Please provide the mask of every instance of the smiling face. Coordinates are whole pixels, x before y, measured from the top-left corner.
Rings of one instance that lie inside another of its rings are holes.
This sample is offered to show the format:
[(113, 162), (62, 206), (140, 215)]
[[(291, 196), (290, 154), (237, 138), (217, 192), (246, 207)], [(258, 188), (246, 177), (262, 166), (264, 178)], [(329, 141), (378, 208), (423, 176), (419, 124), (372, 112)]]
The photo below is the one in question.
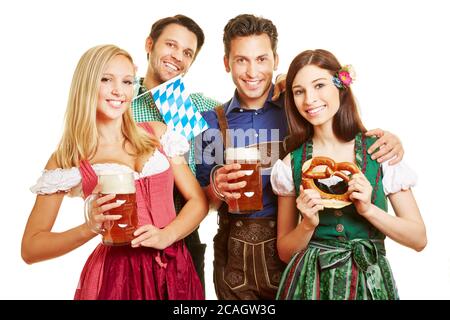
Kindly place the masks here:
[(117, 55), (107, 64), (102, 74), (98, 96), (97, 113), (97, 119), (102, 120), (114, 120), (120, 118), (129, 107), (133, 94), (134, 66), (128, 58), (122, 55)]
[(233, 81), (236, 86), (242, 107), (262, 107), (266, 99), (271, 86), (273, 73), (276, 69), (278, 64), (278, 56), (273, 53), (270, 38), (265, 34), (242, 37), (238, 37), (231, 40), (230, 45), (230, 51), (229, 55), (224, 57), (224, 63), (227, 72), (231, 72)]
[(332, 76), (328, 70), (322, 69), (314, 65), (307, 65), (298, 71), (294, 79), (292, 87), (292, 92), (295, 104), (298, 110), (303, 117), (314, 126), (320, 126), (326, 124), (332, 125), (332, 119), (339, 109), (340, 104), (338, 88), (332, 83)]
[(187, 72), (194, 59), (197, 48), (197, 38), (195, 34), (183, 26), (174, 23), (166, 26), (155, 42), (149, 37), (146, 43), (146, 49), (149, 56), (149, 63), (146, 77), (153, 87), (158, 85), (176, 76)]

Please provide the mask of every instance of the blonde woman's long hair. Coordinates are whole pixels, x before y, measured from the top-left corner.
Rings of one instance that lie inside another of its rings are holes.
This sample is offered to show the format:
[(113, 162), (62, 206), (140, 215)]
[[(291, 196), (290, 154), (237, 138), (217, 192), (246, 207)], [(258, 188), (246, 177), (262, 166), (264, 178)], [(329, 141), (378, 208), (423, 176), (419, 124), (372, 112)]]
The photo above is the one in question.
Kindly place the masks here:
[[(97, 130), (96, 119), (98, 96), (102, 75), (106, 66), (112, 59), (118, 55), (122, 55), (129, 59), (133, 65), (133, 61), (128, 52), (113, 45), (102, 45), (91, 48), (82, 55), (74, 73), (70, 90), (65, 117), (65, 124), (62, 137), (55, 153), (57, 165), (62, 168), (78, 167), (81, 160), (91, 160), (97, 151), (99, 135)], [(122, 132), (125, 138), (131, 145), (134, 151), (133, 155), (139, 156), (145, 154), (153, 152), (155, 148), (160, 145), (157, 137), (151, 136), (134, 122), (130, 105), (122, 117)]]

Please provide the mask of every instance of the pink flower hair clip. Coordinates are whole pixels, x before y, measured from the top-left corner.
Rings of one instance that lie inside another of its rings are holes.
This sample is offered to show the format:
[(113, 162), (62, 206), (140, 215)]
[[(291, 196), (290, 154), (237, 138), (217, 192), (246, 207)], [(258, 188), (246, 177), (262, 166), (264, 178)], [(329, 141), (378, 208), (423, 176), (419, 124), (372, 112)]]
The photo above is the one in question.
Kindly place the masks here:
[(355, 77), (356, 75), (354, 69), (352, 65), (345, 65), (333, 76), (332, 80), (335, 86), (340, 89), (347, 88), (355, 81)]

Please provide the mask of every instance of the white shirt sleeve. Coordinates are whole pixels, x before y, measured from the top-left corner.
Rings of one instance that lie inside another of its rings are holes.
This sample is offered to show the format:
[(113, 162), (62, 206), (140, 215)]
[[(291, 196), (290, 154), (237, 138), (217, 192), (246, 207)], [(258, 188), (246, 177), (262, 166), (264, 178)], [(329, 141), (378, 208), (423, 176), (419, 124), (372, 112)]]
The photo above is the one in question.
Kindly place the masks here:
[(416, 185), (418, 179), (417, 174), (402, 161), (397, 164), (393, 165), (388, 164), (389, 160), (382, 163), (383, 176), (383, 180), (382, 180), (384, 192), (386, 195), (398, 192), (402, 190), (407, 190)]
[(180, 156), (184, 154), (189, 151), (189, 143), (187, 139), (182, 135), (168, 128), (165, 133), (161, 137), (160, 141), (165, 153), (169, 157)]
[(63, 169), (59, 168), (51, 170), (44, 170), (43, 174), (38, 180), (35, 185), (30, 188), (31, 192), (35, 193), (40, 195), (51, 194), (61, 191), (68, 192), (74, 187), (80, 184), (81, 180), (81, 175), (79, 169), (74, 167), (69, 169)]
[(271, 182), (272, 188), (275, 194), (282, 196), (294, 196), (296, 195), (294, 182), (293, 182), (291, 166), (286, 164), (281, 160), (277, 160), (272, 169), (270, 180)]

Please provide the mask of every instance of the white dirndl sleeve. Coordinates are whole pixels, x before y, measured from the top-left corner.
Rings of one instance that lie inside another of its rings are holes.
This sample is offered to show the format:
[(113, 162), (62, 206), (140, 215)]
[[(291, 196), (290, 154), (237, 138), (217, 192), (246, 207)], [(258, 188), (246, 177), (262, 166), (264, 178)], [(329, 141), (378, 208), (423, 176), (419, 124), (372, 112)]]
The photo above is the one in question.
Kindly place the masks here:
[(187, 139), (182, 135), (168, 128), (167, 130), (161, 137), (160, 141), (164, 151), (168, 157), (182, 156), (189, 151), (189, 143)]
[(79, 169), (74, 167), (69, 169), (63, 169), (59, 168), (51, 170), (44, 170), (41, 176), (37, 181), (35, 185), (30, 188), (31, 192), (41, 195), (51, 194), (55, 193), (59, 191), (68, 192), (73, 188), (81, 183), (81, 175)]
[(291, 166), (286, 164), (281, 160), (277, 160), (272, 169), (271, 175), (270, 179), (272, 187), (274, 193), (280, 196), (294, 196), (296, 195), (294, 182), (293, 181)]
[(383, 182), (383, 188), (386, 195), (398, 192), (402, 190), (407, 190), (416, 185), (418, 179), (417, 174), (402, 161), (394, 165), (388, 165), (389, 160), (382, 163), (383, 177), (382, 184)]

